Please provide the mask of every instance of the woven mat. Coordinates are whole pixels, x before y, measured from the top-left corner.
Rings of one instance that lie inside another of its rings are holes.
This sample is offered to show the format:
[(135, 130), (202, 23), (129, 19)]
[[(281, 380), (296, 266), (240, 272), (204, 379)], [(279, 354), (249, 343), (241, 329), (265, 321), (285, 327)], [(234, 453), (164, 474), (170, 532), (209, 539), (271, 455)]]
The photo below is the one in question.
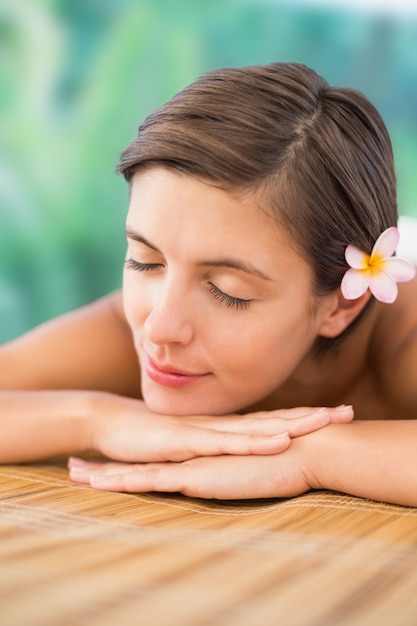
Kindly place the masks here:
[(69, 482), (63, 461), (47, 464), (0, 467), (0, 626), (215, 626), (312, 626), (417, 625), (417, 509), (393, 506), (322, 491), (287, 500), (264, 500), (240, 502), (206, 501), (165, 494), (130, 495), (99, 492)]

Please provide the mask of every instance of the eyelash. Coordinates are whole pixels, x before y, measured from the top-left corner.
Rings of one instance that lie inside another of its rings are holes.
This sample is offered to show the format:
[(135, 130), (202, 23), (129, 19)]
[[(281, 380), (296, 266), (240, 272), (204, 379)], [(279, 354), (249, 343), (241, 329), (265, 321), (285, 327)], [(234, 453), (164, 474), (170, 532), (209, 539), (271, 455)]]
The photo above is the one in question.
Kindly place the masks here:
[[(209, 291), (215, 299), (222, 303), (224, 303), (227, 308), (232, 308), (238, 310), (247, 310), (252, 300), (234, 297), (227, 294), (222, 291), (212, 283), (209, 283)], [(129, 259), (125, 261), (125, 268), (143, 272), (151, 271), (160, 267), (160, 264), (149, 264), (141, 263), (133, 259)]]
[(129, 259), (125, 261), (125, 268), (128, 269), (132, 269), (138, 271), (151, 271), (155, 269), (160, 267), (160, 264), (149, 264), (141, 263), (133, 259)]
[(225, 306), (229, 308), (233, 308), (237, 310), (247, 310), (252, 300), (237, 298), (229, 295), (225, 293), (213, 284), (209, 282), (209, 290), (212, 295), (220, 302), (224, 302)]

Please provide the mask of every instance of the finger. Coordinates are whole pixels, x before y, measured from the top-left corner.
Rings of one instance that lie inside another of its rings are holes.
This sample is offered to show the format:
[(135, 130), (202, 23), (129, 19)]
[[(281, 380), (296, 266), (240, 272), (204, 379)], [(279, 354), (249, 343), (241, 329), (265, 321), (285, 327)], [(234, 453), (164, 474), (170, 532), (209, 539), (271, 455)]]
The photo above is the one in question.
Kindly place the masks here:
[[(203, 498), (239, 499), (254, 497), (274, 497), (277, 487), (273, 472), (259, 467), (272, 457), (261, 457), (257, 459), (245, 457), (233, 457), (229, 456), (221, 459), (207, 457), (188, 462), (178, 463), (162, 463), (139, 466), (137, 470), (117, 475), (105, 476), (91, 476), (91, 486), (96, 489), (114, 491), (135, 493), (154, 492), (180, 492), (187, 496)], [(224, 477), (219, 481), (219, 467)], [(259, 480), (262, 475), (264, 480)]]
[(308, 434), (329, 424), (330, 420), (329, 412), (324, 407), (312, 413), (296, 418), (291, 419), (288, 423), (287, 427), (290, 437), (296, 437)]
[(343, 406), (342, 407), (332, 408), (324, 407), (308, 415), (290, 420), (287, 425), (290, 437), (296, 437), (308, 434), (325, 426), (332, 422), (341, 422), (345, 423), (351, 421), (353, 417), (353, 411), (351, 406)]
[(76, 457), (69, 457), (67, 465), (68, 469), (75, 468), (83, 469), (88, 468), (98, 468), (103, 465), (105, 461), (100, 461), (88, 460)]
[(272, 411), (267, 414), (268, 418), (275, 417), (291, 420), (304, 417), (308, 417), (320, 411), (326, 411), (329, 417), (329, 421), (341, 421), (345, 422), (350, 421), (353, 417), (353, 409), (351, 405), (343, 405), (345, 404), (334, 407), (298, 407), (290, 409), (280, 409)]
[(82, 484), (89, 484), (90, 480), (90, 474), (87, 470), (79, 468), (70, 468), (69, 471), (69, 476), (72, 481), (75, 482)]
[(303, 421), (306, 420), (305, 432), (311, 431), (311, 424), (318, 424), (313, 430), (330, 422), (330, 415), (325, 407), (313, 408), (304, 407), (295, 409), (273, 411), (266, 413), (257, 413), (250, 416), (230, 417), (223, 418), (220, 428), (214, 427), (206, 430), (203, 432), (224, 432), (245, 434), (254, 436), (272, 436), (289, 431), (291, 436), (295, 436), (297, 433), (304, 434)]
[(326, 407), (296, 407), (289, 409), (279, 409), (271, 411), (258, 412), (244, 415), (209, 418), (205, 417), (196, 417), (188, 418), (190, 425), (197, 426), (216, 431), (225, 432), (245, 433), (255, 435), (272, 435), (278, 432), (283, 432), (287, 430), (287, 421), (292, 421), (301, 418), (308, 418), (312, 415), (316, 415), (319, 411), (327, 411), (327, 420), (322, 417), (324, 425), (331, 421), (346, 422), (350, 421), (353, 417), (353, 411), (351, 406), (342, 405), (339, 407), (332, 408)]
[(156, 492), (182, 492), (185, 488), (189, 471), (184, 463), (167, 463), (158, 464), (145, 464), (126, 471), (114, 474), (110, 473), (102, 474), (92, 474), (90, 477), (90, 485), (95, 489), (101, 490), (133, 493)]
[(68, 461), (67, 467), (68, 467), (70, 479), (76, 482), (83, 484), (89, 484), (91, 474), (120, 473), (126, 471), (130, 468), (130, 464), (104, 461), (89, 461), (82, 459), (71, 457)]
[[(186, 462), (178, 463), (166, 463), (146, 464), (139, 466), (133, 471), (110, 475), (91, 475), (90, 484), (92, 488), (100, 490), (134, 493), (159, 492), (177, 492), (185, 495), (204, 498), (235, 497), (240, 497), (240, 495), (231, 495), (239, 492), (239, 482), (245, 482), (244, 488), (246, 493), (247, 487), (246, 482), (242, 478), (235, 480), (230, 484), (230, 477), (225, 486), (219, 479), (214, 458), (203, 459), (209, 463), (190, 464)], [(239, 456), (232, 459), (239, 460)]]
[(291, 420), (309, 415), (325, 408), (321, 406), (300, 406), (298, 407), (289, 408), (281, 409), (276, 409), (270, 412), (269, 411), (269, 416), (273, 415), (273, 416)]
[(330, 417), (330, 421), (333, 422), (344, 423), (348, 423), (352, 421), (354, 417), (354, 411), (352, 405), (342, 405), (332, 408), (327, 408)]
[(214, 417), (200, 416), (185, 418), (185, 421), (191, 425), (221, 431), (246, 433), (255, 434), (268, 434), (269, 425), (265, 426), (272, 419), (292, 419), (310, 414), (321, 409), (323, 407), (296, 407), (288, 409), (278, 409), (271, 411), (256, 411), (258, 412), (239, 415), (219, 416)]
[[(188, 460), (194, 457), (228, 455), (268, 455), (277, 454), (287, 449), (290, 444), (290, 439), (288, 431), (282, 432), (282, 426), (280, 431), (276, 431), (271, 435), (263, 435), (245, 434), (230, 432), (219, 432), (209, 429), (194, 428), (187, 436), (187, 440), (185, 443), (183, 430), (178, 429), (178, 444), (175, 440), (172, 436), (170, 450), (167, 454), (167, 460), (178, 462)], [(143, 460), (162, 460), (149, 458)]]

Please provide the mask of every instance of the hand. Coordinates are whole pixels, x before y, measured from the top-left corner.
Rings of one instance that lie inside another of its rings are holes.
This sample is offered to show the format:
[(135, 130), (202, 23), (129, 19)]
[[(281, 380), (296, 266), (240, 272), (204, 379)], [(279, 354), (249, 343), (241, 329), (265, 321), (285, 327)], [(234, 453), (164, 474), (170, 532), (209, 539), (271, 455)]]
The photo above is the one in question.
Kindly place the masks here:
[(290, 444), (290, 437), (296, 437), (313, 432), (332, 422), (350, 422), (353, 417), (352, 407), (333, 409), (314, 409), (305, 407), (239, 416), (213, 417), (198, 416), (192, 417), (178, 417), (156, 414), (149, 411), (143, 402), (127, 398), (105, 394), (105, 400), (100, 406), (94, 421), (91, 448), (114, 460), (128, 462), (153, 462), (166, 461), (181, 462), (197, 457), (231, 454), (238, 455), (268, 455), (283, 452)]
[(167, 462), (163, 463), (131, 464), (108, 462), (89, 462), (70, 458), (69, 466), (71, 478), (76, 482), (88, 484), (99, 490), (136, 493), (153, 492), (180, 492), (187, 496), (203, 498), (232, 499), (291, 497), (309, 490), (310, 486), (304, 474), (302, 461), (297, 449), (297, 443), (305, 437), (292, 444), (290, 448), (281, 454), (265, 456), (233, 456), (201, 457), (178, 463)]
[[(184, 451), (180, 436), (192, 432), (192, 428), (197, 429), (196, 440), (208, 434), (214, 438), (220, 434), (233, 435), (246, 428), (255, 442), (257, 432), (268, 433), (277, 432), (277, 427), (286, 427), (294, 438), (290, 448), (286, 447), (280, 454), (269, 452), (268, 455), (248, 452), (244, 455), (217, 452), (217, 456), (210, 455), (189, 457), (178, 462), (140, 463), (91, 462), (78, 459), (69, 459), (70, 478), (78, 483), (91, 484), (93, 488), (114, 491), (139, 492), (157, 491), (178, 492), (194, 497), (229, 499), (277, 497), (290, 497), (308, 490), (313, 486), (307, 477), (311, 475), (311, 468), (307, 467), (309, 455), (305, 452), (311, 437), (301, 435), (313, 433), (329, 422), (349, 423), (353, 417), (350, 406), (340, 410), (330, 409), (308, 412), (306, 408), (277, 411), (268, 414), (258, 413), (251, 416), (232, 416), (224, 418), (175, 418), (173, 423), (180, 433), (179, 446)], [(215, 427), (233, 429), (233, 432), (216, 431)], [(152, 416), (161, 419), (165, 416)]]

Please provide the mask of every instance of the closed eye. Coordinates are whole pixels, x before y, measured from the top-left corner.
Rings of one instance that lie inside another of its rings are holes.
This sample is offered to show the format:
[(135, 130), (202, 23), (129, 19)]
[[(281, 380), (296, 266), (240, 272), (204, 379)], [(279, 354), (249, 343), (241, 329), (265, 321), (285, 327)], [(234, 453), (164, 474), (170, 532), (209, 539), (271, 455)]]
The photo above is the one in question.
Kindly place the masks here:
[(158, 269), (163, 266), (160, 264), (141, 263), (133, 259), (127, 259), (125, 262), (124, 267), (127, 269), (132, 269), (138, 271), (151, 271), (157, 269)]
[(248, 299), (244, 299), (231, 296), (225, 293), (212, 283), (209, 283), (209, 290), (212, 295), (219, 301), (225, 304), (225, 306), (229, 308), (233, 308), (237, 310), (247, 310), (252, 300)]

